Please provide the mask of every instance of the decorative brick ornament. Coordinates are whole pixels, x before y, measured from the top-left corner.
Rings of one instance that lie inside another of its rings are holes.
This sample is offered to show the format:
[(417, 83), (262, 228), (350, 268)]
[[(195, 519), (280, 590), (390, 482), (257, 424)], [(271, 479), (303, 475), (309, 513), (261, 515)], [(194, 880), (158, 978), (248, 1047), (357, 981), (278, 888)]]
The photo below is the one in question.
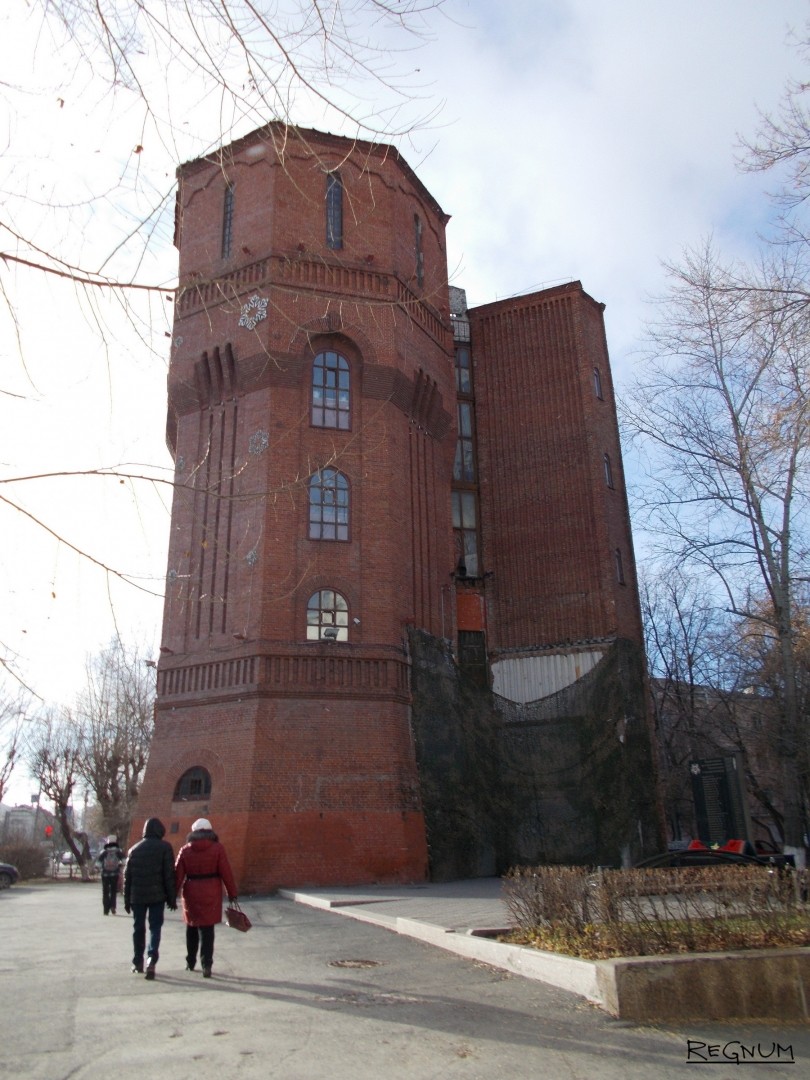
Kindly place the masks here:
[(262, 430), (254, 432), (250, 437), (249, 442), (249, 454), (257, 456), (264, 452), (269, 447), (269, 432)]
[(257, 324), (267, 318), (267, 310), (268, 300), (259, 296), (254, 294), (241, 308), (241, 313), (238, 325), (252, 331), (254, 330)]

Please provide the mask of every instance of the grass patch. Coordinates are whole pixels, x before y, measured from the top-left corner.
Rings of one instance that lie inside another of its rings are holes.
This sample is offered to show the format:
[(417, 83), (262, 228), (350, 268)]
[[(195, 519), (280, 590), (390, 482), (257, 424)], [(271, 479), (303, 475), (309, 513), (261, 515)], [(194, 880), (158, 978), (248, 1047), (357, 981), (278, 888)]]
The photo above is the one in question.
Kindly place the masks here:
[[(708, 920), (702, 925), (694, 922), (687, 927), (674, 923), (668, 927), (666, 947), (655, 948), (655, 941), (649, 942), (650, 947), (645, 951), (632, 955), (658, 955), (677, 953), (732, 951), (750, 949), (810, 946), (810, 918), (798, 916), (782, 927), (776, 937), (757, 923), (739, 920), (733, 925), (726, 924), (719, 933), (715, 920)], [(626, 933), (615, 934), (612, 927), (588, 926), (579, 931), (550, 926), (542, 926), (530, 931), (515, 931), (499, 940), (589, 960), (614, 958), (628, 955), (625, 951)]]

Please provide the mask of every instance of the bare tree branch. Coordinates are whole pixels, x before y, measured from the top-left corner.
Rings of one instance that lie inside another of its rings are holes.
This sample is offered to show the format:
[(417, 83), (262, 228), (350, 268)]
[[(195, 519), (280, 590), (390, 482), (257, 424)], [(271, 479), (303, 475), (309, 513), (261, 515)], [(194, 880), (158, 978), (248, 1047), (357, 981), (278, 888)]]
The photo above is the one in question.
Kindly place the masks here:
[(707, 574), (724, 593), (729, 611), (739, 618), (764, 625), (773, 636), (780, 659), (781, 726), (777, 736), (787, 773), (785, 822), (790, 844), (802, 845), (810, 799), (810, 736), (802, 711), (794, 633), (794, 608), (799, 587), (810, 569), (810, 415), (810, 323), (806, 312), (799, 318), (783, 304), (784, 294), (796, 288), (801, 261), (780, 256), (747, 271), (722, 265), (709, 243), (702, 250), (686, 252), (682, 264), (670, 266), (670, 290), (662, 300), (662, 317), (649, 329), (650, 351), (647, 370), (636, 381), (621, 410), (627, 434), (647, 446), (648, 474), (640, 492), (639, 517), (659, 540), (661, 553), (685, 570), (692, 566)]

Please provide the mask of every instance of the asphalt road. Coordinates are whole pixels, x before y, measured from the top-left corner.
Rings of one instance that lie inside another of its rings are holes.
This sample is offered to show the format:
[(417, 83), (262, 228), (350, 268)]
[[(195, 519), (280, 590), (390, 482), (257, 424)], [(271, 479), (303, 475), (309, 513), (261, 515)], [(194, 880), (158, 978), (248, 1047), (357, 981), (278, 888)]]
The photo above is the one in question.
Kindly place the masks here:
[(102, 917), (100, 884), (63, 881), (14, 887), (0, 894), (0, 1075), (35, 1080), (104, 1080), (272, 1078), (287, 1080), (432, 1080), (436, 1078), (547, 1078), (551, 1080), (662, 1080), (690, 1075), (693, 1063), (705, 1065), (697, 1077), (724, 1080), (741, 1075), (734, 1056), (751, 1047), (758, 1062), (769, 1053), (768, 1078), (810, 1076), (810, 1029), (734, 1025), (646, 1028), (616, 1021), (574, 995), (472, 962), (376, 926), (268, 896), (243, 903), (255, 926), (247, 935), (218, 927), (212, 980), (184, 971), (184, 933), (179, 913), (168, 913), (155, 982), (130, 974), (131, 922), (125, 915)]

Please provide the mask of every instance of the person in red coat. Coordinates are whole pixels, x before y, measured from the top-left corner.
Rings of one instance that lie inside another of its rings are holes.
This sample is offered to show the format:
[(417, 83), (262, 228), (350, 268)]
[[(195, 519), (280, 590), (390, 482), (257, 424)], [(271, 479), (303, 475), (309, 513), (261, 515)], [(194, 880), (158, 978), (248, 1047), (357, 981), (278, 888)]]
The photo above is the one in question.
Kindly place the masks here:
[(201, 817), (194, 822), (186, 843), (179, 851), (175, 865), (175, 880), (178, 897), (182, 896), (183, 917), (186, 924), (187, 970), (195, 970), (199, 948), (203, 976), (210, 979), (212, 972), (215, 926), (222, 921), (223, 886), (230, 902), (237, 900), (237, 888), (225, 849), (212, 829), (210, 821)]

